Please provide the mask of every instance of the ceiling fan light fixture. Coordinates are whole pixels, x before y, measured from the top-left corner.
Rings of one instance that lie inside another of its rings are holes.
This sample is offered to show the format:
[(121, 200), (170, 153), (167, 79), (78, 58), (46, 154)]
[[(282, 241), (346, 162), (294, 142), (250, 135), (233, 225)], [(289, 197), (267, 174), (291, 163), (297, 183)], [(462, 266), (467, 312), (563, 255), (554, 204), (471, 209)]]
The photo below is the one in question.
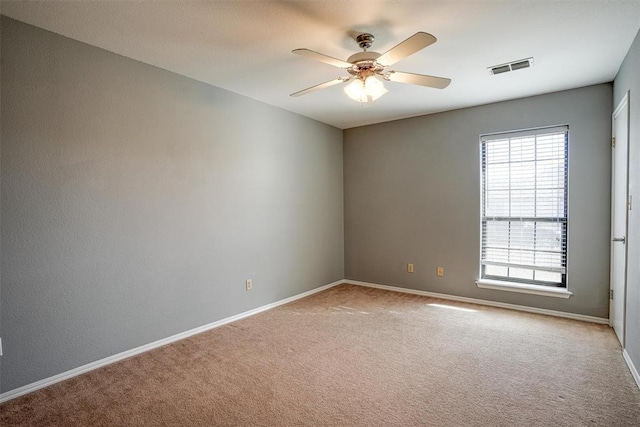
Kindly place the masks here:
[(382, 82), (373, 76), (369, 76), (363, 80), (359, 78), (354, 80), (344, 88), (345, 93), (352, 99), (361, 103), (371, 103), (375, 101), (387, 92), (387, 91)]

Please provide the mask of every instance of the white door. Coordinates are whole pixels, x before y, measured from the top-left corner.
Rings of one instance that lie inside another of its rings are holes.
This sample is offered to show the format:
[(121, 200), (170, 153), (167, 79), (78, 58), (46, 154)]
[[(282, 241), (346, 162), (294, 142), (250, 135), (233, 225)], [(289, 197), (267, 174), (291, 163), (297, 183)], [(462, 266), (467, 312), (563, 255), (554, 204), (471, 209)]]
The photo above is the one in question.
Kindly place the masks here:
[(617, 107), (613, 114), (612, 173), (612, 226), (611, 259), (611, 278), (610, 323), (624, 348), (625, 324), (626, 276), (626, 252), (628, 193), (628, 93)]

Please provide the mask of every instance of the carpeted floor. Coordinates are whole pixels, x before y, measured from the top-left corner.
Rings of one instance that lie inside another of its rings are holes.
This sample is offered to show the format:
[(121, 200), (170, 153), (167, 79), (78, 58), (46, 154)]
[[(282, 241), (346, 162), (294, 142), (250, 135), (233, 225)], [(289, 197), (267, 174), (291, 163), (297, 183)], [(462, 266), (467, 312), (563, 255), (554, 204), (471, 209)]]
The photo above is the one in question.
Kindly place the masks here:
[(341, 284), (321, 293), (85, 374), (0, 405), (1, 426), (27, 425), (50, 426), (58, 425), (293, 426), (640, 426), (640, 393), (621, 355), (621, 349), (612, 330), (606, 326)]

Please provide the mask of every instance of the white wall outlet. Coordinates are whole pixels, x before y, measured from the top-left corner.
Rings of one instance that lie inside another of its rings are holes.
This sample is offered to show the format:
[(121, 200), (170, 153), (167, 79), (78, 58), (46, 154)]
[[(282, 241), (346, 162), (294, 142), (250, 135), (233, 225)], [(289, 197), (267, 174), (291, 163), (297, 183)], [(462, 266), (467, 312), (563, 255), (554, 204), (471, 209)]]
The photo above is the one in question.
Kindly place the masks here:
[(253, 288), (253, 284), (252, 279), (247, 279), (246, 282), (246, 289), (247, 291), (251, 291)]
[(437, 268), (436, 273), (438, 277), (443, 277), (444, 275), (444, 268), (440, 266), (438, 267)]
[(408, 264), (407, 265), (407, 272), (412, 273), (414, 273), (414, 264), (410, 263)]

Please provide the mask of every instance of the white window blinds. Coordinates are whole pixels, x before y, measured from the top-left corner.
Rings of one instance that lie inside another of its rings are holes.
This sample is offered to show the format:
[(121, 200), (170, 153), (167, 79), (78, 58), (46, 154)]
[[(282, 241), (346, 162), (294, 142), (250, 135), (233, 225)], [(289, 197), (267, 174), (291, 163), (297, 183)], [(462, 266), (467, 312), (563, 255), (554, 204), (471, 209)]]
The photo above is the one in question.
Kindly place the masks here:
[(567, 240), (567, 175), (568, 153), (568, 126), (481, 136), (482, 196), (481, 278), (503, 280), (562, 287), (566, 286)]

